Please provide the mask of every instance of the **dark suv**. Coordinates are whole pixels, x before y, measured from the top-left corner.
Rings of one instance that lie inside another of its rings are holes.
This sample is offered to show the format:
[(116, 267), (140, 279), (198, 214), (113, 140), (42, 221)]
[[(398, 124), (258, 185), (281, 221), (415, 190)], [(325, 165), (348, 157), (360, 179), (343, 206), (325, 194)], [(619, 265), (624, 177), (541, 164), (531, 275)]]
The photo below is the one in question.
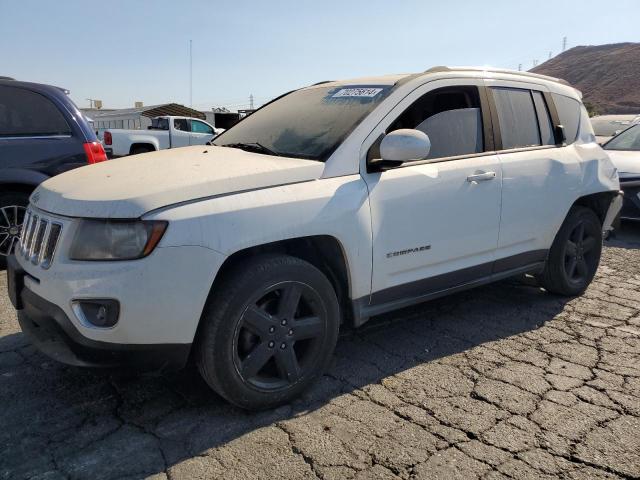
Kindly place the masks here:
[(66, 90), (53, 86), (17, 81), (0, 76), (0, 268), (4, 263), (5, 257), (12, 252), (20, 232), (23, 218), (30, 194), (41, 182), (55, 175), (80, 166), (107, 160), (104, 150), (84, 117), (69, 97)]

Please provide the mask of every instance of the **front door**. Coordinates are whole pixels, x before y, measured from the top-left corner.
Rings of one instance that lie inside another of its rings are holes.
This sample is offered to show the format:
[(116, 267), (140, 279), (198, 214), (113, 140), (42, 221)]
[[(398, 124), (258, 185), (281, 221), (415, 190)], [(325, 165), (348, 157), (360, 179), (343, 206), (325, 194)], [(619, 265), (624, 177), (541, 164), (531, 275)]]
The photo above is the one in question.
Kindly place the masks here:
[(419, 88), (401, 102), (382, 122), (383, 134), (399, 128), (414, 128), (427, 133), (433, 146), (426, 162), (410, 163), (382, 172), (362, 174), (369, 187), (373, 240), (373, 271), (371, 305), (385, 304), (413, 299), (476, 280), (490, 275), (498, 241), (502, 175), (498, 156), (494, 153), (490, 118), (482, 81), (469, 80), (454, 82), (431, 82)]
[(206, 123), (198, 120), (191, 120), (191, 145), (203, 145), (210, 141), (215, 137), (215, 133), (212, 127)]

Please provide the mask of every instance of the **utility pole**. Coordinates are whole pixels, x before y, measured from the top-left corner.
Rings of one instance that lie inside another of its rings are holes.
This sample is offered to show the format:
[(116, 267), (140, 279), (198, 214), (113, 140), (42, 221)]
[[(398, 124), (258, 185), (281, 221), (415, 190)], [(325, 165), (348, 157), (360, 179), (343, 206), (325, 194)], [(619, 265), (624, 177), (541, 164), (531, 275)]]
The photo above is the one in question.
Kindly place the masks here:
[(192, 40), (189, 40), (189, 60), (190, 72), (189, 79), (190, 85), (189, 89), (190, 103), (190, 108), (194, 107), (193, 106), (192, 89), (193, 84), (192, 79), (193, 81), (192, 72)]
[(566, 50), (567, 44), (567, 38), (565, 35), (563, 38), (562, 48), (562, 52), (564, 52)]
[(252, 110), (254, 109), (254, 98), (253, 94), (250, 94), (249, 99), (249, 109)]
[(533, 61), (533, 67), (536, 67), (538, 65), (538, 61), (539, 60), (535, 59)]
[(552, 51), (549, 51), (548, 59), (550, 60), (552, 57)]
[(518, 66), (518, 71), (522, 71), (522, 64), (521, 62)]

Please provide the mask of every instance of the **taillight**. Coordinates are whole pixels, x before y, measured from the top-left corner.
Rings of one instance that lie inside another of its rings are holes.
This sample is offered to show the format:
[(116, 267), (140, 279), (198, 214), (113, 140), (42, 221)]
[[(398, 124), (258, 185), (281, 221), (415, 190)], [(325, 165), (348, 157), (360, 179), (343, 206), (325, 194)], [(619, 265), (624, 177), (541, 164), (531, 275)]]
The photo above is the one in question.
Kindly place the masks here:
[(105, 145), (112, 145), (112, 135), (110, 132), (106, 131), (104, 133), (104, 141)]
[(107, 159), (107, 156), (101, 143), (96, 141), (97, 142), (92, 142), (84, 143), (83, 145), (87, 158), (88, 164), (93, 164), (108, 160)]

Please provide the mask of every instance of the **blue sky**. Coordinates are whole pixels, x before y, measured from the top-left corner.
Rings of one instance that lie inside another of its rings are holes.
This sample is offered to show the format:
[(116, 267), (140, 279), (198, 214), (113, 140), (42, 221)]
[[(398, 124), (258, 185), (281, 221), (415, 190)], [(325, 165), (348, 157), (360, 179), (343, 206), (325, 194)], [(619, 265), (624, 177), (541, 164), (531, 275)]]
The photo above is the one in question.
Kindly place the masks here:
[(561, 50), (563, 36), (568, 36), (568, 47), (640, 40), (640, 0), (616, 0), (613, 4), (599, 0), (539, 0), (531, 3), (513, 0), (333, 1), (294, 1), (114, 0), (100, 1), (58, 0), (0, 0), (0, 75), (63, 86), (71, 90), (71, 96), (79, 106), (88, 106), (87, 97), (102, 99), (105, 107), (130, 107), (137, 99), (148, 105), (173, 101), (189, 105), (189, 39), (193, 40), (193, 105), (201, 109), (225, 105), (233, 109), (248, 107), (248, 95), (253, 94), (258, 105), (287, 90), (324, 80), (377, 74), (421, 71), (433, 65), (486, 65), (530, 69), (534, 58), (541, 62)]

